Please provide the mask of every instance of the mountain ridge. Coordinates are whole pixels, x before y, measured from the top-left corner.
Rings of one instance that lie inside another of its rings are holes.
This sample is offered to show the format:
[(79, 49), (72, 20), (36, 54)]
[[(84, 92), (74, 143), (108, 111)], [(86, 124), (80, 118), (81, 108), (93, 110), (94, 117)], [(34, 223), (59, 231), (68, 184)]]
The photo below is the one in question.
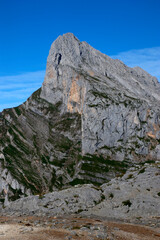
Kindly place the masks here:
[(129, 68), (119, 60), (115, 60), (93, 48), (85, 42), (80, 42), (73, 34), (69, 33), (59, 37), (52, 44), (47, 61), (46, 73), (42, 88), (33, 93), (27, 101), (18, 107), (4, 110), (0, 115), (0, 160), (1, 166), (0, 185), (1, 203), (19, 198), (19, 197), (37, 193), (42, 194), (57, 189), (61, 189), (81, 183), (91, 183), (100, 185), (125, 172), (131, 166), (148, 162), (160, 161), (160, 110), (159, 105), (160, 99), (159, 95), (160, 85), (157, 79), (139, 68)]

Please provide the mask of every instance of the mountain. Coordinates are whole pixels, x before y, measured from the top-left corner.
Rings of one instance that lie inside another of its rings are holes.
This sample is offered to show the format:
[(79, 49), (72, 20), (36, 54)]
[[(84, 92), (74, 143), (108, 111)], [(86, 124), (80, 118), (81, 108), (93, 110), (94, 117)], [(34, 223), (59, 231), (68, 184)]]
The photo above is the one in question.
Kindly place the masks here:
[(160, 85), (157, 79), (138, 67), (132, 68), (128, 67), (119, 60), (115, 60), (93, 48), (87, 42), (80, 42), (71, 32), (57, 38), (52, 44), (47, 61), (46, 75), (42, 87), (32, 94), (25, 103), (17, 107), (4, 110), (0, 115), (0, 201), (5, 203), (32, 194), (41, 194), (79, 184), (89, 183), (100, 185), (116, 177), (121, 176), (131, 167), (160, 161)]

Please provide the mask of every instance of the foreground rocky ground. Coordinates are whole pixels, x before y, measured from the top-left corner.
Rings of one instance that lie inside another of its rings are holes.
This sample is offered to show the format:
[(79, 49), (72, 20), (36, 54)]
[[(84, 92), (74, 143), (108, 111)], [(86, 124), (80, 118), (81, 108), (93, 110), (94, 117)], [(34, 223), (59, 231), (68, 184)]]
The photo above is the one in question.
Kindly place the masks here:
[(21, 198), (15, 201), (13, 201), (1, 207), (1, 215), (6, 216), (37, 216), (41, 217), (46, 216), (50, 217), (55, 216), (75, 214), (80, 214), (87, 217), (93, 215), (99, 217), (119, 219), (134, 222), (138, 220), (142, 223), (147, 220), (151, 220), (160, 218), (160, 189), (159, 185), (160, 179), (160, 163), (147, 163), (142, 166), (138, 165), (134, 168), (130, 168), (122, 177), (117, 177), (106, 183), (98, 187), (91, 184), (78, 185), (71, 188), (64, 189), (60, 191), (56, 191), (39, 196), (38, 195)]
[(160, 239), (160, 190), (159, 185), (160, 167), (159, 163), (147, 163), (142, 166), (137, 166), (128, 170), (122, 177), (118, 177), (99, 187), (96, 187), (91, 184), (81, 185), (59, 191), (57, 191), (40, 196), (32, 196), (23, 198), (9, 203), (5, 206), (1, 206), (0, 229), (0, 240), (38, 240), (65, 239), (102, 240), (156, 240)]
[(55, 239), (53, 240), (63, 239), (70, 240), (74, 239), (91, 240), (117, 240), (115, 239), (124, 240), (156, 240), (160, 239), (160, 229), (154, 223), (149, 222), (145, 224), (149, 226), (126, 223), (118, 221), (111, 221), (105, 220), (98, 218), (82, 218), (77, 216), (69, 215), (71, 216), (55, 217), (35, 217), (31, 216), (25, 217), (0, 217), (0, 239), (3, 240), (44, 240), (44, 239), (48, 240)]

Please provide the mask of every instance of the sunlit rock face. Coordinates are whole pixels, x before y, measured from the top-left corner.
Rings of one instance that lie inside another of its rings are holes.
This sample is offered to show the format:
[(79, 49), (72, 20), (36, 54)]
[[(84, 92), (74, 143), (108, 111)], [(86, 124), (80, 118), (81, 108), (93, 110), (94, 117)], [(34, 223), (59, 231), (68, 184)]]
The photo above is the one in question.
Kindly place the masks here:
[[(63, 104), (62, 112), (77, 113), (81, 115), (82, 127), (82, 153), (95, 153), (95, 151), (102, 152), (109, 152), (106, 148), (117, 148), (121, 147), (120, 151), (116, 152), (114, 157), (118, 160), (126, 158), (126, 155), (132, 158), (131, 154), (127, 151), (122, 151), (126, 144), (128, 149), (136, 135), (136, 143), (139, 147), (139, 150), (132, 146), (139, 154), (149, 156), (149, 157), (159, 153), (158, 147), (152, 154), (149, 148), (150, 144), (146, 144), (141, 140), (147, 138), (155, 139), (159, 138), (159, 123), (158, 107), (160, 99), (158, 92), (160, 89), (157, 79), (138, 67), (131, 69), (118, 60), (114, 60), (94, 49), (85, 42), (80, 42), (73, 34), (69, 33), (59, 37), (53, 44), (48, 57), (46, 75), (42, 88), (41, 97), (54, 104), (61, 100)], [(154, 104), (156, 110), (151, 111)], [(149, 122), (147, 120), (151, 118)]]
[[(43, 193), (57, 189), (80, 183), (91, 183), (99, 185), (106, 182), (117, 175), (124, 173), (129, 166), (148, 161), (160, 161), (160, 85), (157, 79), (138, 67), (134, 68), (130, 68), (118, 60), (114, 60), (96, 50), (85, 42), (80, 42), (72, 33), (68, 33), (55, 40), (51, 47), (47, 61), (46, 75), (41, 89), (37, 90), (26, 102), (18, 107), (4, 110), (0, 115), (0, 148), (1, 172), (6, 171), (12, 178), (11, 182), (7, 182), (7, 188), (2, 187), (1, 195), (3, 200), (9, 201), (16, 194), (17, 198), (32, 193)], [(15, 178), (17, 184), (12, 184)]]

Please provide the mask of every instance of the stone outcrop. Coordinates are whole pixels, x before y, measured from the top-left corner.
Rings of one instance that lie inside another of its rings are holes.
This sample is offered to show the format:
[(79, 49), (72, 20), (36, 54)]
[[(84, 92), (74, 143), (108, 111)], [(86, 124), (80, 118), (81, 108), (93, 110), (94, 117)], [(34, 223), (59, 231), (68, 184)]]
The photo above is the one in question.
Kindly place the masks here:
[(107, 183), (102, 185), (101, 188), (106, 199), (100, 203), (87, 212), (87, 215), (93, 214), (97, 216), (114, 218), (119, 219), (128, 219), (132, 220), (139, 219), (139, 220), (150, 219), (150, 220), (158, 218), (160, 215), (160, 193), (159, 189), (160, 171), (160, 164), (158, 163), (153, 166), (153, 165), (146, 164), (142, 167), (137, 166), (128, 170), (124, 176), (120, 178), (116, 178)]
[(84, 186), (74, 187), (60, 191), (54, 191), (53, 193), (49, 193), (42, 196), (32, 196), (24, 198), (21, 198), (11, 203), (2, 211), (4, 214), (13, 215), (31, 215), (33, 214), (39, 216), (47, 215), (51, 216), (68, 214), (75, 213), (80, 213), (89, 209), (93, 207), (101, 201), (101, 198), (102, 192), (94, 187), (93, 185), (82, 185)]
[(128, 220), (132, 222), (138, 221), (144, 223), (158, 219), (160, 215), (160, 191), (159, 187), (160, 171), (160, 163), (154, 164), (145, 164), (142, 166), (136, 166), (127, 171), (123, 177), (118, 177), (104, 184), (97, 188), (91, 184), (78, 185), (74, 187), (59, 191), (54, 191), (54, 192), (39, 196), (33, 196), (22, 198), (12, 202), (1, 211), (5, 215), (12, 215), (16, 216), (27, 215), (48, 216), (52, 216), (72, 214), (79, 214), (83, 216), (93, 216), (102, 218), (124, 220)]
[(47, 66), (45, 78), (42, 87), (38, 90), (24, 103), (18, 107), (4, 110), (0, 115), (0, 149), (1, 177), (5, 171), (11, 180), (8, 181), (6, 176), (1, 178), (5, 179), (7, 186), (1, 182), (0, 186), (1, 202), (12, 200), (12, 195), (17, 197), (22, 197), (31, 193), (39, 193), (43, 194), (55, 190), (60, 189), (82, 183), (89, 183), (100, 185), (107, 182), (117, 176), (123, 175), (128, 168), (137, 164), (144, 162), (154, 162), (160, 160), (160, 96), (159, 98), (160, 85), (157, 79), (138, 67), (134, 68), (130, 68), (118, 60), (114, 60), (94, 49), (85, 42), (80, 42), (73, 34), (69, 33), (60, 37), (52, 44), (47, 61)]

